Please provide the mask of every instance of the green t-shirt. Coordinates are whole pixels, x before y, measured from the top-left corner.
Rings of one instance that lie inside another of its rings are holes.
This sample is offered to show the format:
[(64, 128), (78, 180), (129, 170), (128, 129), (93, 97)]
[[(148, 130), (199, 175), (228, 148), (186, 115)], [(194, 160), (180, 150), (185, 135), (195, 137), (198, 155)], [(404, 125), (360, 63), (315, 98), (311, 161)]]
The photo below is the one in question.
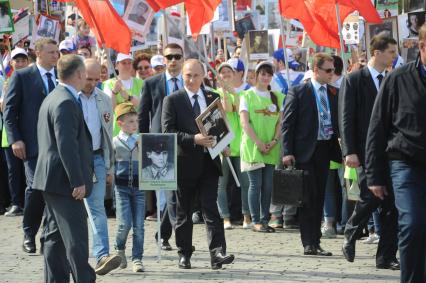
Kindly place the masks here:
[[(277, 98), (279, 109), (274, 105), (270, 97), (265, 97), (258, 95), (253, 88), (244, 92), (243, 95), (245, 101), (248, 109), (250, 124), (255, 134), (262, 142), (267, 143), (271, 141), (275, 136), (276, 126), (279, 122), (280, 112), (282, 109), (283, 101), (285, 96), (279, 92), (274, 92)], [(281, 143), (277, 143), (268, 154), (263, 154), (258, 150), (256, 145), (247, 134), (243, 131), (242, 135), (241, 150), (241, 159), (246, 162), (251, 163), (262, 163), (274, 165), (279, 164), (280, 152)]]
[[(132, 80), (132, 84), (131, 88), (127, 90), (130, 96), (134, 96), (135, 97), (140, 98), (142, 90), (144, 85), (144, 81), (138, 78), (133, 77)], [(115, 77), (104, 82), (103, 83), (103, 89), (107, 88), (111, 90), (114, 88), (114, 85), (117, 80)], [(116, 120), (114, 117), (113, 132), (113, 136), (117, 136), (120, 130), (120, 128), (116, 122)], [(120, 94), (116, 94), (115, 96), (116, 100), (116, 105), (118, 105), (126, 101), (123, 98)]]

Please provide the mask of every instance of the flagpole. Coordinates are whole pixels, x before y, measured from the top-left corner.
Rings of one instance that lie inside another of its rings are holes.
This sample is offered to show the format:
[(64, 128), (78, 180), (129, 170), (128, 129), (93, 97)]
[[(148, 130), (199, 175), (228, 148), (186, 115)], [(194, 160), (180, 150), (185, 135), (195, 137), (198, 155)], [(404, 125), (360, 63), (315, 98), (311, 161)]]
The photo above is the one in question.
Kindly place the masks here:
[[(281, 37), (283, 48), (284, 60), (286, 71), (287, 82), (289, 87), (293, 86), (292, 85), (292, 83), (290, 79), (289, 66), (288, 62), (288, 58), (286, 50), (286, 42), (287, 36), (288, 35), (284, 34), (284, 27), (283, 18), (281, 14), (280, 15), (280, 21)], [(289, 29), (289, 27), (287, 23), (287, 32)]]
[(344, 57), (344, 43), (342, 33), (342, 25), (340, 15), (340, 10), (339, 5), (336, 1), (336, 16), (337, 20), (338, 28), (340, 43), (340, 50), (341, 58), (343, 62), (343, 74), (346, 74), (347, 70), (347, 63)]

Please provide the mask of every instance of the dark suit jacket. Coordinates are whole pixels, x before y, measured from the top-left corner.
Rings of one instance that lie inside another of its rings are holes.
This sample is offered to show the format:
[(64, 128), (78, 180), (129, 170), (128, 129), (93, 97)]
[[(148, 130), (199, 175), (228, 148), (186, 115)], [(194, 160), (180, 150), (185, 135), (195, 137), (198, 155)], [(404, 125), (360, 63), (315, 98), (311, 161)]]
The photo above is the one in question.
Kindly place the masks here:
[(36, 158), (38, 154), (37, 133), (37, 127), (38, 115), (40, 107), (47, 94), (42, 78), (36, 64), (20, 70), (15, 71), (10, 79), (4, 103), (4, 121), (9, 143), (9, 145), (21, 140), (26, 144), (26, 152), (27, 158)]
[(73, 188), (83, 185), (86, 185), (86, 196), (90, 195), (93, 184), (93, 153), (91, 137), (84, 120), (83, 113), (74, 96), (64, 86), (59, 85), (49, 95), (44, 101), (40, 109), (38, 127), (39, 151), (39, 155), (34, 176), (33, 188), (43, 191), (67, 196), (71, 196)]
[(364, 165), (365, 155), (365, 148), (368, 128), (375, 99), (377, 95), (377, 90), (368, 68), (366, 67), (348, 75), (343, 81), (342, 86), (339, 92), (338, 107), (338, 118), (341, 137), (341, 143), (343, 156), (353, 154), (357, 154), (362, 165)]
[[(178, 178), (181, 179), (190, 180), (197, 179), (203, 171), (203, 164), (205, 152), (203, 147), (194, 144), (194, 136), (200, 132), (196, 124), (191, 102), (184, 88), (164, 98), (162, 114), (162, 128), (164, 133), (177, 133), (178, 155)], [(215, 99), (219, 97), (216, 93), (205, 91), (203, 91), (206, 99), (207, 105), (210, 105)], [(219, 157), (213, 160), (220, 176), (221, 174), (221, 165)]]
[(163, 100), (166, 95), (166, 77), (164, 73), (152, 77), (147, 79), (146, 78), (142, 94), (139, 109), (139, 131), (142, 133), (146, 133), (150, 132), (155, 133), (161, 133), (162, 129), (161, 124), (161, 117), (163, 102)]
[[(297, 163), (305, 163), (310, 160), (315, 150), (318, 134), (318, 114), (317, 105), (312, 83), (310, 82), (290, 88), (285, 100), (283, 112), (282, 132), (283, 144), (283, 151), (284, 155), (294, 155)], [(332, 124), (334, 133), (331, 138), (332, 144), (330, 155), (330, 159), (341, 163), (341, 154), (338, 139), (338, 129), (337, 114), (338, 98), (337, 96), (338, 90), (329, 84), (327, 90), (330, 107)]]

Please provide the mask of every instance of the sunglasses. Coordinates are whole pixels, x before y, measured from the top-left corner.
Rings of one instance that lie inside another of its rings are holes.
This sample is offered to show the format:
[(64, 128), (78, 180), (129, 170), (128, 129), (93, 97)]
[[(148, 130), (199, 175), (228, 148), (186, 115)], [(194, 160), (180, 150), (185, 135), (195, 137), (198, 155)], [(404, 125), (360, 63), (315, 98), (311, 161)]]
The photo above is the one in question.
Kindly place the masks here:
[(324, 71), (329, 74), (334, 72), (335, 70), (335, 68), (330, 68), (328, 69), (318, 68)]
[(181, 60), (183, 56), (180, 54), (171, 54), (163, 56), (168, 60), (170, 61), (174, 59), (173, 58), (176, 60)]

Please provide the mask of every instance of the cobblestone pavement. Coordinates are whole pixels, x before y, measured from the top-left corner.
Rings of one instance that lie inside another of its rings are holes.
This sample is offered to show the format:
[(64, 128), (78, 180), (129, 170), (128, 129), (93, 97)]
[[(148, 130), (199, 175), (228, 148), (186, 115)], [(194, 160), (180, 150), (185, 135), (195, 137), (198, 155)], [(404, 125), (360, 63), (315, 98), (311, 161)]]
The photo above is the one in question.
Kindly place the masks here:
[[(272, 234), (265, 234), (244, 230), (240, 227), (225, 232), (229, 253), (233, 253), (236, 257), (235, 263), (219, 271), (211, 271), (209, 264), (209, 254), (207, 249), (206, 236), (204, 225), (194, 225), (194, 244), (196, 248), (191, 260), (193, 270), (178, 270), (176, 249), (169, 252), (162, 252), (162, 262), (157, 262), (157, 247), (153, 236), (156, 228), (155, 222), (145, 221), (145, 251), (144, 262), (146, 273), (133, 273), (130, 264), (127, 269), (114, 271), (107, 275), (97, 278), (97, 282), (182, 282), (260, 282), (264, 281), (275, 282), (399, 282), (399, 271), (377, 270), (375, 266), (374, 254), (377, 246), (357, 243), (357, 255), (354, 263), (349, 263), (344, 259), (340, 250), (342, 241), (342, 235), (335, 239), (323, 239), (322, 244), (323, 248), (332, 251), (334, 255), (330, 257), (303, 256), (299, 232), (279, 230)], [(35, 283), (43, 281), (43, 258), (40, 254), (28, 255), (21, 250), (22, 235), (21, 226), (21, 218), (8, 218), (0, 215), (0, 282), (22, 283), (27, 282)], [(109, 219), (110, 243), (113, 248), (116, 219)], [(128, 241), (127, 255), (131, 255), (131, 232)], [(94, 266), (94, 261), (92, 257), (90, 261)], [(173, 248), (175, 241), (171, 241)]]

